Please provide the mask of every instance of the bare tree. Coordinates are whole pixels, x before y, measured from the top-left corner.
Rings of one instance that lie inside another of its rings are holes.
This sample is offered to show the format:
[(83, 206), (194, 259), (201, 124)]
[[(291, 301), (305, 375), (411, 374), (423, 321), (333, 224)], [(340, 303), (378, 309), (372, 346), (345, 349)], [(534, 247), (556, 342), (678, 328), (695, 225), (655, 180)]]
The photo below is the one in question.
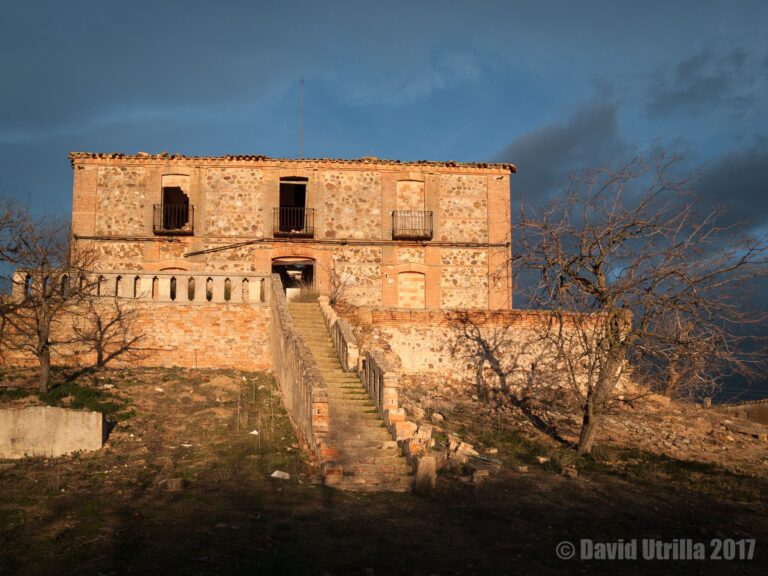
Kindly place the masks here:
[(6, 266), (16, 266), (15, 271), (7, 274), (13, 293), (6, 301), (3, 311), (3, 347), (31, 353), (36, 357), (40, 365), (39, 390), (43, 393), (47, 392), (50, 380), (51, 350), (60, 345), (73, 342), (74, 336), (58, 337), (68, 331), (56, 329), (66, 316), (98, 291), (98, 280), (92, 274), (94, 259), (93, 251), (82, 245), (70, 245), (69, 226), (64, 222), (52, 219), (36, 219), (16, 208), (13, 222), (1, 237), (0, 255)]
[(765, 360), (764, 348), (744, 346), (752, 338), (744, 326), (765, 322), (766, 314), (744, 305), (750, 281), (766, 273), (766, 246), (762, 241), (736, 235), (737, 229), (718, 226), (719, 208), (702, 212), (684, 180), (670, 178), (677, 159), (660, 156), (647, 163), (642, 157), (619, 169), (597, 169), (571, 181), (568, 194), (539, 214), (522, 211), (517, 263), (524, 270), (536, 272), (528, 294), (532, 307), (550, 311), (544, 334), (555, 350), (564, 375), (583, 412), (578, 453), (589, 454), (609, 401), (618, 394), (617, 388), (630, 369), (633, 380), (658, 391), (677, 394), (711, 390), (724, 376), (735, 372), (754, 377)]

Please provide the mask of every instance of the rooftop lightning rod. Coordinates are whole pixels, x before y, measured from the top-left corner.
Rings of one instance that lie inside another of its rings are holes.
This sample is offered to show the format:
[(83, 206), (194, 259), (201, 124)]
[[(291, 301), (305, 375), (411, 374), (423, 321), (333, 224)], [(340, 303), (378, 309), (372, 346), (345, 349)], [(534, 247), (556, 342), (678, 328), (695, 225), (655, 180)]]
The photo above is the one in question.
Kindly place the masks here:
[(299, 158), (302, 159), (303, 157), (303, 142), (304, 108), (304, 79), (302, 74), (300, 81), (300, 114), (299, 137)]

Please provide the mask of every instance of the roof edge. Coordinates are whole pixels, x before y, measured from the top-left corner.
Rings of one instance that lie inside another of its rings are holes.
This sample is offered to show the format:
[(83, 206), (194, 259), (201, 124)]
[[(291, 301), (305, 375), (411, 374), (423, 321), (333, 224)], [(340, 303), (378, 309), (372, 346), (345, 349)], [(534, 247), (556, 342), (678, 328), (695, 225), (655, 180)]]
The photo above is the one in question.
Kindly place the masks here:
[(460, 167), (504, 170), (513, 173), (517, 172), (516, 165), (508, 163), (439, 161), (420, 160), (416, 161), (387, 160), (371, 156), (351, 159), (329, 158), (276, 158), (263, 155), (236, 155), (214, 156), (189, 156), (164, 152), (157, 154), (152, 154), (141, 152), (134, 154), (128, 154), (116, 152), (110, 153), (80, 152), (70, 152), (68, 156), (72, 165), (78, 160), (108, 160), (112, 159), (123, 160), (181, 160), (204, 161), (240, 161), (267, 162), (306, 163), (319, 163), (385, 165), (450, 167)]

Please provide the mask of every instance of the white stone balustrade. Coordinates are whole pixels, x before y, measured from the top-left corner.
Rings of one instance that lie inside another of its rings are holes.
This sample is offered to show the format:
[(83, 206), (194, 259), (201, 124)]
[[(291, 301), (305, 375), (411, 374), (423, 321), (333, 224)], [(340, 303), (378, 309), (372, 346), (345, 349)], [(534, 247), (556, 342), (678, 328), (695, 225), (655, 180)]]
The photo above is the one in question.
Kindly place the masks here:
[[(121, 271), (119, 272), (103, 272), (93, 276), (89, 283), (93, 288), (94, 293), (102, 297), (117, 297), (131, 300), (169, 302), (181, 304), (197, 304), (220, 303), (263, 305), (269, 304), (270, 291), (265, 289), (270, 276), (255, 274), (204, 274), (185, 272)], [(26, 290), (34, 290), (34, 282), (21, 271), (14, 274), (13, 296), (18, 299), (23, 299)], [(194, 279), (194, 293), (190, 289), (190, 279)], [(172, 286), (175, 278), (175, 291)]]

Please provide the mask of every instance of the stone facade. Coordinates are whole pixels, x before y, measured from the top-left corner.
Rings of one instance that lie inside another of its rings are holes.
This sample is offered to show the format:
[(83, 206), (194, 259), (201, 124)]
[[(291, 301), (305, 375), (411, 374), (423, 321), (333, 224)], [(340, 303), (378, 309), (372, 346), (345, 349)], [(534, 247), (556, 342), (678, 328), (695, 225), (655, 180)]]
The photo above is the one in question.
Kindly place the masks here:
[[(345, 295), (353, 305), (437, 309), (470, 308), (496, 310), (511, 309), (509, 178), (515, 167), (505, 164), (461, 164), (450, 162), (403, 163), (369, 158), (354, 160), (288, 160), (238, 156), (207, 158), (141, 154), (135, 155), (74, 153), (73, 232), (78, 241), (91, 242), (97, 247), (99, 269), (108, 273), (125, 270), (252, 273), (270, 275), (278, 259), (295, 258), (314, 265), (313, 283), (321, 294), (329, 294), (334, 274), (348, 279), (349, 289)], [(282, 181), (306, 183), (299, 203), (302, 216), (311, 217), (311, 233), (293, 225), (282, 230)], [(170, 187), (181, 192), (189, 205), (189, 225), (180, 233), (163, 229), (164, 191)], [(406, 222), (405, 235), (393, 229), (395, 217)]]

